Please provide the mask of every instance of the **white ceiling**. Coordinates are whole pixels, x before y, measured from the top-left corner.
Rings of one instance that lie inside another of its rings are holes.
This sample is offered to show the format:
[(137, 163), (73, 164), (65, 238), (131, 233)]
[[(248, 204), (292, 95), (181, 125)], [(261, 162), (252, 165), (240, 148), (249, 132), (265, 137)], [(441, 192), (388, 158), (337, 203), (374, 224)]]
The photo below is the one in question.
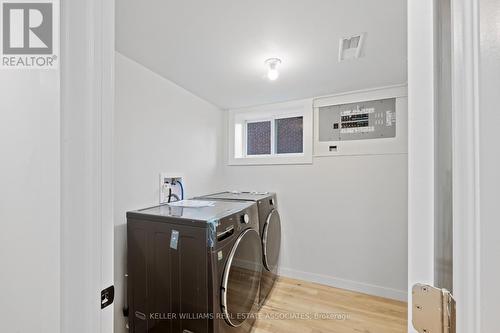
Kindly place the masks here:
[[(222, 108), (232, 108), (290, 100), (406, 82), (406, 0), (254, 0), (250, 1), (232, 0), (121, 0), (116, 2), (116, 47), (119, 52), (190, 91)], [(338, 38), (362, 32), (367, 33), (362, 58), (338, 63)], [(271, 57), (280, 57), (283, 62), (280, 68), (281, 77), (275, 82), (267, 81), (264, 61)]]

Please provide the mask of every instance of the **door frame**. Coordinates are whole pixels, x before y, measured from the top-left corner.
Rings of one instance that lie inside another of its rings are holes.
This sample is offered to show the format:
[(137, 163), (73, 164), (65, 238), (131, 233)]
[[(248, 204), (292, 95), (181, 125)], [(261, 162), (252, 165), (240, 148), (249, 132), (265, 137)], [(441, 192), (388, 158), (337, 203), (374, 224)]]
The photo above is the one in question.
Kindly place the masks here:
[[(479, 39), (478, 0), (452, 0), (452, 94), (453, 116), (452, 122), (453, 162), (453, 275), (454, 295), (457, 301), (457, 333), (480, 332), (479, 279), (480, 269), (479, 162), (479, 141), (478, 137), (479, 99), (478, 71)], [(412, 309), (411, 288), (416, 283), (434, 284), (434, 156), (435, 69), (435, 55), (434, 32), (436, 19), (433, 0), (408, 0), (408, 78), (409, 100), (409, 136), (408, 169), (409, 180), (408, 207), (408, 332), (415, 332), (412, 326)]]
[(83, 333), (94, 332), (113, 333), (113, 305), (101, 310), (101, 290), (113, 285), (113, 152), (114, 56), (114, 0), (81, 0), (77, 1), (61, 1), (61, 332)]
[(479, 4), (477, 0), (452, 0), (452, 31), (453, 35), (452, 50), (452, 92), (453, 118), (452, 122), (453, 134), (453, 239), (454, 246), (453, 261), (454, 268), (453, 273), (454, 295), (457, 301), (457, 329), (458, 333), (475, 332), (481, 332), (480, 327), (480, 236), (479, 155)]

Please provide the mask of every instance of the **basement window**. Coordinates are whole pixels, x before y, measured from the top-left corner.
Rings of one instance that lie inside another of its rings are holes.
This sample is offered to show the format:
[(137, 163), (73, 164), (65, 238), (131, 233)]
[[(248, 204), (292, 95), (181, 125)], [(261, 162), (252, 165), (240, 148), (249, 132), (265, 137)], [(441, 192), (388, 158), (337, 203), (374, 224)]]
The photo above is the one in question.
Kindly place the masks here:
[(246, 141), (247, 155), (253, 156), (258, 155), (270, 155), (272, 152), (272, 144), (271, 140), (272, 134), (272, 121), (251, 121), (246, 123)]
[(303, 116), (292, 117), (280, 118), (275, 120), (276, 154), (294, 154), (303, 153)]
[(301, 101), (299, 102), (283, 103), (241, 110), (229, 110), (229, 128), (230, 132), (229, 149), (229, 165), (281, 164), (303, 164), (312, 162), (312, 106), (310, 101)]

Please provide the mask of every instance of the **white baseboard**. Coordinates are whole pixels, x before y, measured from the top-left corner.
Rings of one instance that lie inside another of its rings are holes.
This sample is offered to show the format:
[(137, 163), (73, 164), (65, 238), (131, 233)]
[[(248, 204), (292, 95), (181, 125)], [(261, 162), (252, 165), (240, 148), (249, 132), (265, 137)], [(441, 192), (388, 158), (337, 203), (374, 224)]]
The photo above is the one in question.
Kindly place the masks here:
[(287, 268), (279, 268), (279, 275), (287, 277), (312, 282), (330, 286), (332, 287), (349, 290), (362, 293), (407, 302), (407, 290), (400, 290), (369, 284), (361, 282), (343, 279), (325, 275), (294, 270)]

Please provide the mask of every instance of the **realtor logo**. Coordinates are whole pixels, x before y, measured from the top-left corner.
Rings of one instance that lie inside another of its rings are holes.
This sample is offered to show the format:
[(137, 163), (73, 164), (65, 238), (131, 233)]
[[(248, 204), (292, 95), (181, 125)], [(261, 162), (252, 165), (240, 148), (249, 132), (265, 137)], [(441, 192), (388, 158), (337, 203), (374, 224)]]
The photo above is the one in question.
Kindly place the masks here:
[(54, 32), (59, 28), (58, 21), (58, 2), (52, 0), (48, 0), (36, 2), (32, 0), (28, 2), (8, 0), (0, 0), (2, 13), (1, 15), (2, 21), (2, 55), (1, 68), (56, 68), (58, 59), (57, 55), (54, 51), (58, 47), (55, 38), (59, 34)]

